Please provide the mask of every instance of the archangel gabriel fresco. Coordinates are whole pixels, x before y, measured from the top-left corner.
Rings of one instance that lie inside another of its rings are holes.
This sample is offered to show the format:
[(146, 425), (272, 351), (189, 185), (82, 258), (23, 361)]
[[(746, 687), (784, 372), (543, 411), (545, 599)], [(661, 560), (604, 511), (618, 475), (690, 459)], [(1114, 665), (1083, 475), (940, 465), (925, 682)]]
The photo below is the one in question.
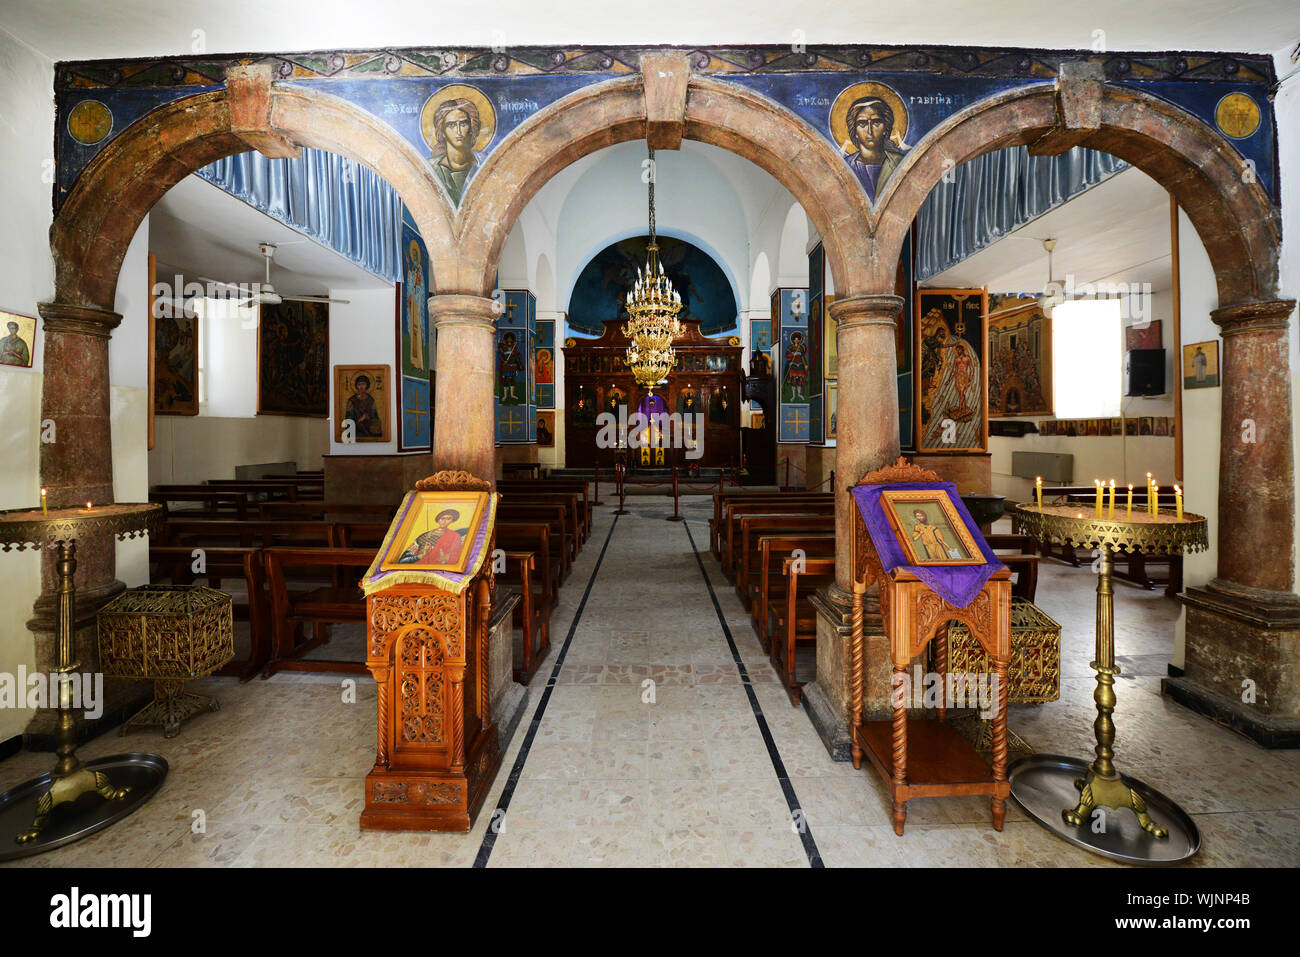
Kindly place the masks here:
[(864, 187), (871, 202), (875, 203), (887, 180), (902, 162), (909, 147), (904, 140), (908, 125), (908, 114), (902, 98), (892, 89), (876, 82), (861, 82), (847, 88), (835, 99), (829, 119), (831, 136), (840, 147), (855, 175)]
[(467, 182), (479, 166), (485, 149), (492, 141), (496, 126), (496, 112), (486, 96), (474, 87), (462, 84), (453, 84), (443, 88), (428, 98), (421, 112), (421, 131), (431, 151), (429, 164), (454, 205), (459, 205)]

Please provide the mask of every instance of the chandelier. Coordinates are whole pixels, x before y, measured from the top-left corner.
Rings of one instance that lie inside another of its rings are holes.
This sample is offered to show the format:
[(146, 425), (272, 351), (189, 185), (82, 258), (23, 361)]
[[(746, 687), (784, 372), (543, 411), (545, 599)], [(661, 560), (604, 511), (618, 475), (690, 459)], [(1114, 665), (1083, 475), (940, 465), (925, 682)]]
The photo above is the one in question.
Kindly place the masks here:
[(637, 384), (651, 393), (675, 365), (676, 356), (671, 344), (684, 331), (677, 317), (682, 307), (681, 298), (665, 274), (659, 259), (655, 227), (655, 179), (654, 150), (649, 149), (649, 237), (645, 270), (638, 269), (637, 281), (625, 298), (629, 321), (623, 326), (623, 333), (631, 342), (626, 351), (626, 363), (633, 373)]

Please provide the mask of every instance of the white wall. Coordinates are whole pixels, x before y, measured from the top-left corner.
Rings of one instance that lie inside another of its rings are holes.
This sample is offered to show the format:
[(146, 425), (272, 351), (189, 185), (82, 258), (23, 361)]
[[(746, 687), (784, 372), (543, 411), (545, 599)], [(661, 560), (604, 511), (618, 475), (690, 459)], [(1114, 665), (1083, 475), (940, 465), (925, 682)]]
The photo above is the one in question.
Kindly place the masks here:
[[(329, 453), (333, 455), (368, 455), (395, 454), (397, 450), (397, 430), (401, 427), (396, 411), (397, 400), (395, 382), (401, 371), (396, 365), (395, 291), (392, 287), (380, 290), (331, 289), (329, 296), (349, 300), (347, 304), (335, 303), (330, 306), (330, 404)], [(387, 365), (390, 370), (389, 406), (390, 438), (389, 442), (361, 442), (346, 444), (334, 442), (334, 369), (335, 365)]]
[[(54, 272), (48, 244), (52, 187), (45, 174), (52, 173), (52, 146), (54, 138), (53, 64), (47, 59), (0, 29), (0, 170), (0, 209), (4, 210), (5, 226), (0, 231), (0, 309), (36, 317), (37, 303), (53, 297)], [(43, 356), (43, 323), (38, 320), (32, 370), (0, 366), (0, 508), (32, 506), (39, 500), (39, 430)], [(0, 577), (4, 582), (4, 600), (0, 605), (0, 672), (14, 673), (19, 666), (35, 668), (34, 641), (25, 624), (40, 590), (40, 566), (37, 552), (0, 552)], [(0, 708), (0, 742), (21, 733), (30, 719), (29, 711)]]

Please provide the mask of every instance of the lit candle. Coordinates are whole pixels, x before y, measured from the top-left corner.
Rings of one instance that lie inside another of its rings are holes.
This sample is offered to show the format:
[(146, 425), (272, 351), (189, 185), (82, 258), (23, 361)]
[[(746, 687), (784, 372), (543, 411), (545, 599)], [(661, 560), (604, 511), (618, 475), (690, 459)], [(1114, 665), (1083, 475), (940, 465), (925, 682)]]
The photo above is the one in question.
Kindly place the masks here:
[(1096, 492), (1095, 505), (1095, 518), (1102, 519), (1103, 485), (1100, 479), (1094, 479)]
[(86, 508), (88, 511), (92, 509), (92, 502), (87, 500), (86, 504)]
[(1131, 515), (1133, 499), (1133, 484), (1129, 483), (1127, 487), (1127, 505), (1126, 520), (1131, 521)]
[(1116, 482), (1112, 479), (1109, 483), (1109, 504), (1108, 519), (1114, 520)]
[(47, 508), (47, 489), (43, 487), (40, 489), (41, 504), (43, 516), (47, 516), (48, 513)]
[(1156, 520), (1158, 517), (1158, 505), (1159, 485), (1153, 482), (1150, 499), (1151, 503), (1150, 508), (1151, 519)]
[(1181, 487), (1175, 483), (1174, 487), (1176, 508), (1177, 520), (1181, 522), (1183, 519), (1183, 505)]
[(1041, 476), (1036, 476), (1036, 488), (1037, 504), (1040, 514), (1042, 510), (1042, 481)]

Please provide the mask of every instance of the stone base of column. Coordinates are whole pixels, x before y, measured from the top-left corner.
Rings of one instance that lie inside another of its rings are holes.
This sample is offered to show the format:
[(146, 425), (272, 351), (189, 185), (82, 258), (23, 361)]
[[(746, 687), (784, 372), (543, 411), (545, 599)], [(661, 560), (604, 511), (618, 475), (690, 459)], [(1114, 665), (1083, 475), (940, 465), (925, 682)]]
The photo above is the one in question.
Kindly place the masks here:
[[(849, 654), (852, 631), (851, 612), (851, 596), (834, 584), (815, 593), (810, 599), (817, 613), (817, 656), (816, 679), (803, 687), (801, 699), (811, 721), (834, 761), (851, 761), (849, 727), (852, 705), (849, 684)], [(890, 715), (889, 692), (891, 676), (888, 651), (878, 606), (869, 594), (864, 616), (864, 714), (869, 718), (886, 718)]]
[(1180, 598), (1186, 609), (1184, 675), (1162, 680), (1162, 692), (1179, 703), (1234, 728), (1269, 748), (1300, 748), (1300, 599), (1289, 593), (1258, 592), (1214, 580), (1203, 588), (1189, 588)]

